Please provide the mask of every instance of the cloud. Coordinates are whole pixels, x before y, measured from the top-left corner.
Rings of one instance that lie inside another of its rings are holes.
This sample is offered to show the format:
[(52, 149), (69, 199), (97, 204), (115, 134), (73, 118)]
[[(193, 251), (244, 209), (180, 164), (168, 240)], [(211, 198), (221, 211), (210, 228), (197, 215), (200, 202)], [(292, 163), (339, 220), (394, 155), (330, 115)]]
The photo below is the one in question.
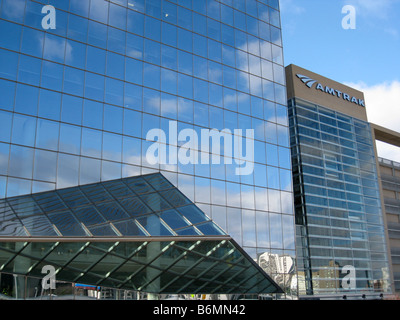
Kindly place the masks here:
[(400, 163), (400, 148), (391, 145), (380, 141), (377, 141), (377, 148), (378, 156), (387, 159)]
[(396, 131), (400, 131), (400, 125), (399, 121), (400, 117), (400, 81), (395, 80), (391, 82), (386, 82), (370, 86), (367, 85), (361, 82), (357, 84), (347, 84), (350, 86), (360, 91), (364, 92), (367, 109), (367, 113), (369, 121)]
[[(66, 61), (69, 62), (73, 59), (73, 49), (70, 43), (66, 43), (64, 39), (52, 35), (48, 35), (44, 41), (44, 58), (51, 60), (62, 62), (65, 56)], [(39, 41), (39, 45), (43, 46), (43, 40)]]
[[(400, 81), (395, 80), (391, 82), (386, 82), (370, 86), (366, 85), (365, 83), (349, 84), (348, 85), (360, 91), (364, 92), (367, 112), (369, 122), (385, 127), (395, 131), (400, 132)], [(400, 162), (400, 148), (389, 145), (379, 142), (377, 144), (379, 156)]]
[(290, 13), (292, 14), (299, 15), (305, 12), (306, 10), (304, 7), (298, 6), (298, 1), (290, 0), (280, 0), (280, 9), (281, 13), (286, 13), (284, 14)]
[(14, 0), (12, 1), (5, 1), (4, 0), (2, 13), (4, 17), (9, 18), (13, 19), (12, 20), (16, 19), (20, 19), (24, 14), (25, 5), (25, 1), (23, 0)]
[(399, 9), (400, 0), (342, 0), (342, 5), (351, 5), (355, 7), (357, 20), (364, 21), (360, 24), (364, 27), (370, 28), (372, 32), (380, 32), (396, 41), (398, 40), (400, 31), (397, 19), (396, 13)]
[(391, 10), (393, 4), (399, 0), (378, 0), (380, 1), (374, 0), (346, 0), (344, 1), (347, 5), (348, 4), (355, 6), (357, 10), (358, 9), (360, 14), (367, 15), (372, 15), (375, 17), (381, 18), (385, 18), (390, 11), (390, 8)]

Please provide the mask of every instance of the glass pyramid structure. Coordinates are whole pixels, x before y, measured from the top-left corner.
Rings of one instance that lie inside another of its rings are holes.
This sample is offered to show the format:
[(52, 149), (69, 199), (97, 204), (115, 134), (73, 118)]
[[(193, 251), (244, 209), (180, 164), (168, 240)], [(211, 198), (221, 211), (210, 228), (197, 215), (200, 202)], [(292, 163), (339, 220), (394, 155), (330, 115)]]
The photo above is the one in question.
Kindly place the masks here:
[(29, 276), (43, 277), (42, 268), (48, 264), (56, 268), (56, 280), (99, 286), (161, 294), (171, 293), (176, 294), (247, 294), (282, 293), (282, 289), (248, 256), (240, 246), (176, 188), (161, 173), (156, 173), (35, 194), (4, 199), (0, 200), (0, 272)]

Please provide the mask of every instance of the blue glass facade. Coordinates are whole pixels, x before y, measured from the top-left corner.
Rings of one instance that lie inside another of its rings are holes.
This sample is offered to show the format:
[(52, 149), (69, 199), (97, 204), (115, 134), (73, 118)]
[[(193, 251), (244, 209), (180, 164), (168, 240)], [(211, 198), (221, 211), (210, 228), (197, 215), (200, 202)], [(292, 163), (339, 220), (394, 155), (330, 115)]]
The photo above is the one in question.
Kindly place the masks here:
[[(230, 235), (288, 292), (290, 287), (295, 253), (294, 221), (288, 121), (278, 0), (110, 0), (52, 0), (48, 1), (0, 0), (0, 198), (22, 195), (156, 172), (161, 172), (192, 201)], [(217, 149), (207, 152), (194, 148), (198, 155), (210, 161), (181, 163), (150, 161), (147, 152), (155, 143), (146, 137), (153, 128), (166, 133), (167, 159), (186, 152), (187, 145), (168, 129), (176, 123), (177, 132), (196, 132), (200, 138), (202, 129), (231, 130), (254, 129), (254, 137), (244, 137), (254, 144), (253, 171), (245, 175), (236, 175), (236, 170), (243, 159), (235, 153), (231, 162), (213, 163), (210, 158), (219, 154)], [(42, 25), (44, 4), (55, 6), (56, 28), (45, 30)], [(271, 263), (275, 259), (286, 259), (288, 268), (279, 267), (279, 263)]]
[(299, 291), (299, 295), (324, 295), (357, 293), (369, 294), (390, 292), (390, 272), (388, 262), (387, 250), (373, 139), (369, 123), (294, 97), (289, 102), (289, 106), (295, 202)]

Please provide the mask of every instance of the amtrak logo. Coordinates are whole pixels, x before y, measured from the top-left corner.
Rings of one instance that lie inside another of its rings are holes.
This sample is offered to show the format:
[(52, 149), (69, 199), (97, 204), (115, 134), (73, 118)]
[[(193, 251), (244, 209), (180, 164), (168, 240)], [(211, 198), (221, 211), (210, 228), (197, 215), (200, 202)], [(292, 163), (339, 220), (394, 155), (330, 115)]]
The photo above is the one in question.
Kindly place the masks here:
[(322, 84), (311, 78), (301, 74), (296, 74), (296, 75), (307, 87), (311, 89), (315, 83), (316, 85), (315, 89), (323, 92), (338, 97), (336, 98), (341, 98), (349, 102), (354, 103), (359, 106), (364, 107), (365, 107), (365, 101), (361, 99), (357, 99), (356, 97), (353, 97), (348, 94), (335, 89), (331, 88), (327, 86), (323, 86)]
[(295, 75), (304, 83), (310, 88), (314, 85), (317, 81), (306, 76), (299, 74)]

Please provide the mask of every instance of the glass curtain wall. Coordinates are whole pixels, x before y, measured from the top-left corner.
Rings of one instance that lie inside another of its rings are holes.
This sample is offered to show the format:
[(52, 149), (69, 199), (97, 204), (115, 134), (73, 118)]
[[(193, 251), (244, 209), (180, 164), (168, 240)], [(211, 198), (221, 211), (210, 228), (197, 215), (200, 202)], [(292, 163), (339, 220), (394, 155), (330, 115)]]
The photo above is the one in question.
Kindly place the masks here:
[(382, 211), (373, 143), (370, 126), (368, 123), (298, 99), (291, 99), (289, 103), (293, 172), (294, 179), (299, 288), (299, 295), (316, 295), (358, 293), (377, 293), (390, 292), (388, 265)]
[[(161, 171), (167, 178), (229, 234), (291, 295), (295, 252), (290, 149), (279, 6), (278, 0), (45, 0), (0, 0), (0, 198), (9, 197)], [(228, 143), (222, 147), (199, 148), (203, 128), (232, 133), (231, 154)], [(55, 6), (55, 29), (47, 29), (42, 25), (52, 17), (45, 5)], [(244, 166), (243, 156), (250, 153), (253, 144), (254, 155), (244, 163), (255, 169), (246, 174), (237, 174)], [(157, 129), (158, 135), (148, 138), (153, 129)], [(253, 129), (253, 135), (246, 135), (247, 129)]]

